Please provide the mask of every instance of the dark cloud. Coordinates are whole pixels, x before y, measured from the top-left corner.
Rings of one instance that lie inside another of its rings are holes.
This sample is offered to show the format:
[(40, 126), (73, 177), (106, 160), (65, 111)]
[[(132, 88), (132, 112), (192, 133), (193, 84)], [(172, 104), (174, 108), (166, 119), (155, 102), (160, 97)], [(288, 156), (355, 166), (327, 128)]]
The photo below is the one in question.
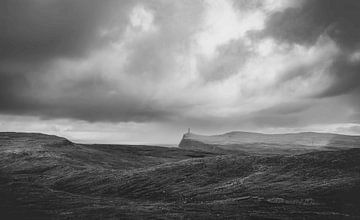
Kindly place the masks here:
[(345, 94), (352, 93), (356, 96), (360, 95), (356, 89), (360, 88), (360, 61), (353, 62), (346, 56), (339, 56), (333, 63), (330, 68), (329, 73), (334, 77), (331, 85), (318, 95), (320, 97), (328, 97)]
[[(353, 113), (350, 118), (350, 119), (352, 123), (356, 123), (360, 124), (360, 102), (358, 101), (358, 97), (357, 100), (354, 100), (357, 105), (357, 111), (353, 112)], [(360, 94), (360, 92), (357, 93)]]
[(0, 72), (0, 108), (2, 112), (9, 113), (14, 113), (14, 110), (19, 109), (27, 110), (27, 106), (34, 104), (27, 96), (26, 90), (28, 90), (30, 85), (28, 79), (25, 74), (13, 73), (4, 73)]
[[(92, 0), (88, 1), (56, 0), (51, 1), (33, 0), (26, 1), (10, 0), (1, 0), (0, 5), (0, 104), (0, 112), (5, 114), (32, 115), (48, 118), (75, 118), (90, 121), (147, 121), (166, 117), (168, 113), (153, 106), (140, 98), (126, 95), (126, 91), (117, 91), (113, 95), (109, 95), (114, 89), (109, 81), (102, 78), (101, 69), (96, 73), (90, 73), (80, 78), (73, 77), (68, 80), (61, 80), (57, 83), (56, 79), (61, 78), (64, 73), (54, 69), (53, 60), (61, 58), (76, 60), (85, 57), (91, 52), (109, 44), (113, 40), (99, 35), (102, 30), (116, 30), (116, 35), (121, 35), (128, 22), (129, 8), (137, 2), (111, 0), (99, 1)], [(74, 76), (82, 73), (71, 70)]]
[[(100, 77), (95, 75), (78, 81), (72, 81), (57, 87), (53, 91), (41, 82), (34, 82), (34, 76), (30, 77), (22, 74), (13, 74), (2, 74), (0, 84), (0, 111), (7, 114), (28, 115), (40, 116), (42, 118), (74, 118), (89, 121), (148, 121), (164, 119), (169, 116), (170, 112), (160, 109), (153, 105), (150, 99), (146, 100), (148, 97), (141, 98), (122, 95), (125, 91), (119, 91), (112, 93), (113, 89), (111, 84)], [(47, 94), (42, 92), (47, 90)]]
[[(74, 118), (93, 122), (98, 121), (123, 122), (134, 121), (138, 122), (160, 120), (171, 116), (174, 110), (170, 108), (166, 109), (153, 100), (152, 94), (159, 80), (163, 80), (171, 67), (175, 65), (174, 54), (181, 52), (187, 47), (186, 41), (197, 26), (193, 19), (198, 16), (196, 12), (198, 3), (173, 3), (150, 1), (106, 0), (102, 1), (92, 0), (31, 0), (24, 2), (17, 0), (0, 0), (0, 23), (2, 32), (0, 38), (0, 113), (18, 115), (31, 115), (43, 118)], [(128, 16), (133, 12), (135, 5), (143, 5), (148, 11), (154, 15), (154, 22), (158, 27), (165, 29), (166, 33), (142, 35), (131, 29), (131, 22)], [(123, 68), (119, 68), (121, 61), (121, 49), (116, 48), (115, 44), (123, 44), (127, 58)], [(132, 31), (134, 36), (124, 39)]]
[(109, 6), (109, 1), (79, 1), (64, 0), (62, 1), (57, 0), (53, 1), (41, 1), (31, 0), (27, 1), (11, 0), (2, 0), (0, 3), (1, 36), (0, 34), (0, 60), (9, 60), (16, 59), (16, 61), (27, 60), (38, 60), (52, 58), (56, 56), (78, 56), (84, 53), (88, 48), (88, 44), (94, 40), (94, 33), (97, 29), (105, 9)]
[(319, 36), (326, 33), (340, 45), (346, 47), (359, 46), (360, 28), (359, 19), (360, 21), (360, 2), (356, 0), (336, 1), (338, 0), (319, 0), (315, 1), (309, 0), (305, 0), (302, 7), (294, 8), (289, 8), (284, 11), (276, 13), (269, 18), (266, 25), (266, 29), (259, 35), (272, 36), (282, 41), (293, 43), (312, 45), (316, 42)]
[[(320, 0), (314, 1), (310, 0), (306, 0), (300, 8), (290, 8), (284, 11), (275, 13), (267, 20), (266, 29), (257, 34), (263, 37), (270, 36), (282, 42), (305, 45), (310, 47), (316, 43), (321, 36), (327, 36), (336, 43), (340, 49), (340, 53), (333, 60), (328, 71), (329, 76), (332, 78), (332, 83), (322, 91), (315, 97), (330, 97), (345, 94), (352, 94), (354, 97), (360, 95), (353, 91), (360, 86), (360, 60), (351, 60), (351, 55), (357, 52), (360, 48), (360, 1), (354, 0), (339, 1), (335, 0)], [(301, 66), (291, 70), (285, 77), (284, 81), (300, 77), (305, 78), (315, 73), (316, 66)]]
[(333, 97), (326, 99), (311, 99), (299, 100), (295, 102), (285, 103), (281, 104), (249, 114), (246, 119), (255, 124), (255, 127), (271, 128), (282, 127), (290, 127), (299, 128), (311, 125), (327, 124), (350, 123), (354, 123), (354, 121), (350, 119), (349, 106), (346, 100), (340, 97)]

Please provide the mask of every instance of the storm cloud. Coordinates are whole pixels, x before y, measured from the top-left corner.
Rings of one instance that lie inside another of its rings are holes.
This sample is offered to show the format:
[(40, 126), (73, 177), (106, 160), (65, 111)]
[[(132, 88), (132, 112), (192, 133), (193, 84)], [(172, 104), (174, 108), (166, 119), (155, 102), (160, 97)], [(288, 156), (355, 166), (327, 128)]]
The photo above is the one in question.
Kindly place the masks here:
[[(281, 42), (287, 42), (291, 44), (312, 45), (318, 40), (320, 36), (327, 36), (336, 43), (340, 49), (339, 54), (333, 59), (327, 73), (333, 77), (333, 82), (325, 91), (321, 92), (320, 96), (331, 96), (345, 94), (350, 92), (360, 86), (359, 69), (360, 53), (359, 54), (360, 45), (360, 13), (360, 2), (352, 0), (343, 1), (327, 0), (312, 1), (308, 0), (302, 2), (302, 6), (297, 8), (290, 8), (284, 11), (276, 13), (269, 18), (267, 26), (259, 35), (267, 36), (269, 35)], [(306, 71), (300, 71), (299, 74), (306, 74)]]
[(360, 120), (360, 3), (355, 0), (340, 1), (332, 0), (278, 0), (250, 1), (184, 0), (172, 2), (163, 0), (106, 0), (102, 1), (40, 0), (0, 0), (0, 113), (2, 117), (1, 130), (7, 130), (9, 117), (41, 124), (43, 120), (56, 124), (58, 120), (65, 120), (79, 130), (98, 124), (116, 128), (133, 122), (133, 134), (148, 128), (154, 133), (162, 133), (172, 138), (184, 128), (191, 127), (201, 132), (214, 132), (232, 130), (274, 131), (283, 129), (328, 128), (337, 125), (345, 131), (355, 131)]

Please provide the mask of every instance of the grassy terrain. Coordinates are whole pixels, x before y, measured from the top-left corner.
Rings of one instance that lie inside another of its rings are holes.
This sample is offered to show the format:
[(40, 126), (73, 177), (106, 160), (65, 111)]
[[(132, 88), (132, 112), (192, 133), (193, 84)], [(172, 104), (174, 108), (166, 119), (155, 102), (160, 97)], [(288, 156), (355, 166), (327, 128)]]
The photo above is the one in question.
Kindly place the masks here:
[(354, 136), (326, 133), (305, 132), (301, 133), (275, 134), (268, 134), (245, 132), (230, 132), (225, 134), (208, 136), (206, 135), (200, 135), (192, 133), (188, 133), (184, 135), (179, 145), (180, 148), (187, 149), (193, 149), (211, 152), (239, 152), (254, 155), (281, 155), (286, 154), (290, 155), (295, 154), (299, 154), (316, 151), (329, 150), (342, 150), (356, 147), (360, 147), (360, 136)]
[(314, 152), (298, 155), (289, 155), (267, 156), (259, 155), (212, 153), (200, 151), (150, 146), (98, 145), (87, 145), (75, 144), (63, 138), (38, 134), (10, 133), (0, 133), (0, 212), (9, 219), (170, 219), (290, 219), (360, 219), (360, 212), (357, 207), (360, 202), (360, 149)]

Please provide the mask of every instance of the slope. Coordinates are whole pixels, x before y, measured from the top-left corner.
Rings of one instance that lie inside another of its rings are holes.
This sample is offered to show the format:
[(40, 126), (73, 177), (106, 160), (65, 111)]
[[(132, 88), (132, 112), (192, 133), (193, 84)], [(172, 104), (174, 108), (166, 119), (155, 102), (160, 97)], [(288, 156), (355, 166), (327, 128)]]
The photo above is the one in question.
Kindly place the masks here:
[(99, 219), (132, 219), (136, 218), (173, 219), (195, 218), (210, 219), (228, 218), (247, 219), (358, 219), (360, 215), (357, 206), (360, 202), (360, 149), (353, 149), (333, 151), (321, 151), (298, 155), (262, 156), (247, 156), (236, 154), (224, 155), (195, 151), (142, 146), (88, 145), (75, 144), (63, 138), (38, 134), (24, 134), (2, 133), (0, 145), (0, 211), (15, 219)]
[(304, 132), (302, 133), (276, 134), (266, 134), (246, 132), (230, 132), (220, 135), (215, 135), (211, 136), (199, 135), (191, 133), (186, 134), (185, 133), (178, 147), (185, 149), (194, 149), (212, 152), (219, 152), (230, 151), (234, 152), (238, 151), (253, 154), (296, 154), (322, 150), (326, 150), (347, 149), (356, 147), (360, 147), (360, 136), (351, 136), (335, 134), (325, 133)]

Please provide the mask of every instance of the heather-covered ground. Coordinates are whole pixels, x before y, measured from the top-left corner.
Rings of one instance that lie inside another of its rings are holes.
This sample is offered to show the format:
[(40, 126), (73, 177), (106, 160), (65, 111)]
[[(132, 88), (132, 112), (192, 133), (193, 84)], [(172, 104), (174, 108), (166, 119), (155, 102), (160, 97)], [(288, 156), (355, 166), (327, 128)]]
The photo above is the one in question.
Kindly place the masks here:
[(303, 154), (270, 156), (245, 153), (208, 152), (151, 146), (100, 145), (87, 145), (75, 144), (63, 138), (39, 134), (9, 133), (0, 133), (0, 207), (1, 219), (186, 219), (360, 219), (360, 213), (358, 206), (360, 202), (360, 149), (312, 152)]

